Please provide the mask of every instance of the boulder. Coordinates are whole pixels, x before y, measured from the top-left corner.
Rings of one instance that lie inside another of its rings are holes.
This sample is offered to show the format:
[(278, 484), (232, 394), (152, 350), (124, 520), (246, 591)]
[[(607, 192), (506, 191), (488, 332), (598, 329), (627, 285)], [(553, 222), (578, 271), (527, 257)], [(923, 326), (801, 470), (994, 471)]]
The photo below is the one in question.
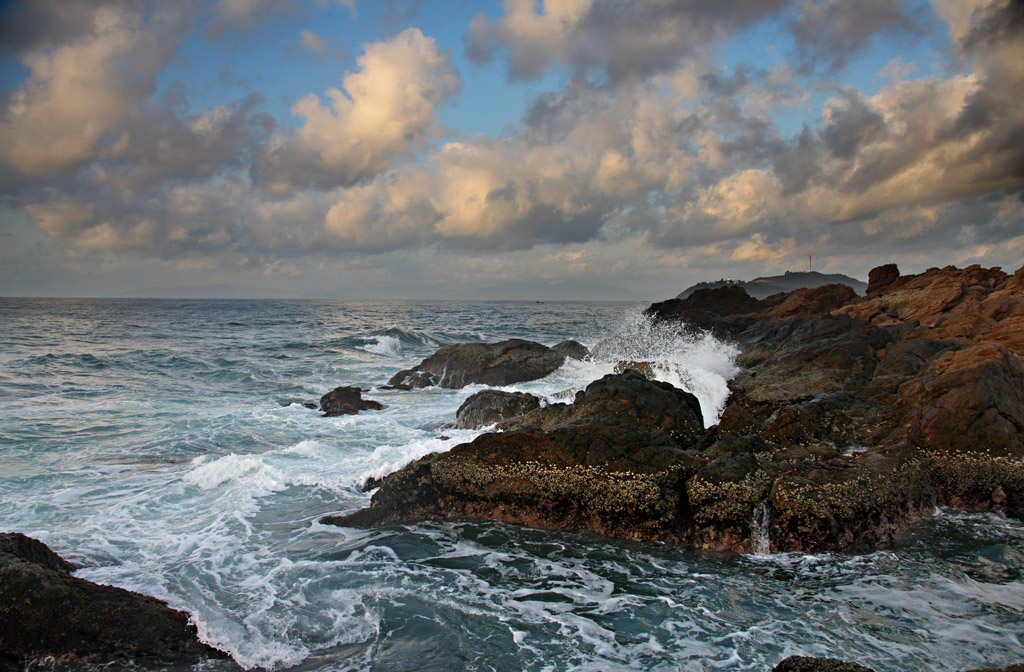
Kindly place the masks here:
[(99, 585), (71, 576), (72, 566), (40, 542), (17, 533), (2, 533), (0, 537), (0, 656), (19, 661), (22, 666), (35, 660), (52, 657), (65, 662), (128, 666), (138, 662), (153, 664), (194, 664), (206, 659), (227, 657), (224, 653), (200, 642), (187, 614), (171, 609), (162, 601), (115, 587)]
[(880, 266), (874, 268), (869, 271), (868, 282), (868, 286), (866, 292), (866, 296), (873, 296), (881, 293), (892, 286), (900, 276), (900, 272), (896, 264), (891, 263)]
[(510, 392), (498, 390), (484, 390), (471, 396), (461, 405), (456, 414), (456, 426), (465, 429), (473, 429), (495, 424), (503, 420), (526, 414), (531, 411), (540, 408), (540, 400), (533, 395), (521, 392)]
[(565, 356), (566, 358), (570, 358), (578, 360), (584, 360), (590, 357), (591, 353), (587, 347), (574, 340), (568, 340), (559, 343), (551, 347), (554, 351)]
[(430, 384), (452, 389), (460, 389), (472, 383), (499, 387), (543, 378), (559, 368), (565, 360), (565, 355), (539, 343), (520, 339), (511, 339), (493, 344), (474, 343), (445, 346), (412, 369), (399, 372), (387, 384), (391, 386), (408, 385), (421, 388), (429, 380)]
[(336, 387), (320, 398), (320, 408), (323, 412), (325, 417), (334, 417), (344, 415), (356, 414), (364, 410), (380, 410), (385, 407), (377, 401), (362, 399), (362, 392), (359, 387)]

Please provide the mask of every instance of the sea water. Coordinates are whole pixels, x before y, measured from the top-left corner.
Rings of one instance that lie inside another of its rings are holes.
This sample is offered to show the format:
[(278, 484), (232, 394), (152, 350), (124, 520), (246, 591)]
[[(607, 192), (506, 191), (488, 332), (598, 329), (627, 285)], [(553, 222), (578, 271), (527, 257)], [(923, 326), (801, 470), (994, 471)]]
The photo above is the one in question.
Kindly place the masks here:
[[(696, 393), (707, 425), (716, 423), (737, 368), (735, 348), (707, 336), (684, 337), (649, 322), (636, 305), (603, 303), (524, 303), (0, 299), (0, 531), (18, 531), (40, 539), (80, 567), (79, 577), (153, 595), (190, 614), (204, 640), (231, 653), (232, 660), (206, 663), (198, 669), (389, 670), (767, 670), (788, 654), (824, 655), (859, 661), (878, 670), (955, 670), (1024, 661), (1024, 524), (998, 515), (942, 510), (891, 549), (865, 554), (730, 555), (484, 522), (457, 521), (365, 530), (320, 525), (320, 516), (353, 511), (370, 503), (360, 486), (421, 456), (469, 441), (480, 432), (452, 428), (455, 410), (479, 388), (385, 391), (379, 386), (445, 344), (527, 338), (551, 345), (572, 337), (595, 349), (595, 359), (567, 364), (543, 380), (511, 386), (555, 401), (605, 374), (623, 359), (654, 361), (655, 376)], [(303, 406), (337, 385), (357, 385), (386, 409), (329, 419)]]

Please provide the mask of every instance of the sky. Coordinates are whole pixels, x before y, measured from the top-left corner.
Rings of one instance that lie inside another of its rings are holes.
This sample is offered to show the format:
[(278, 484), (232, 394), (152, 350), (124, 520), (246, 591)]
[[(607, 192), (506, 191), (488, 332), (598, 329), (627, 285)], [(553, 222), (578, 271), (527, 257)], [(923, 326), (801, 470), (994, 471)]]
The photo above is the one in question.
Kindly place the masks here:
[(895, 261), (905, 273), (978, 263), (1012, 272), (1024, 264), (1024, 6), (1022, 0), (541, 0), (377, 0), (0, 0), (0, 296), (156, 296), (322, 298), (660, 300), (702, 280), (745, 279), (808, 268), (865, 279), (873, 266)]

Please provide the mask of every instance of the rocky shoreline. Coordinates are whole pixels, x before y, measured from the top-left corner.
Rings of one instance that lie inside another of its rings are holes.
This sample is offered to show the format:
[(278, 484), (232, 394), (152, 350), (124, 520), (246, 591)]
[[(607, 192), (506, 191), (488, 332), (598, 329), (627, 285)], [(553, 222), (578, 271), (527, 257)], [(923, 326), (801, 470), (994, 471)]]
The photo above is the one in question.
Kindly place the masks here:
[[(381, 480), (368, 508), (322, 519), (327, 524), (368, 527), (457, 518), (496, 520), (543, 529), (588, 531), (611, 537), (672, 543), (698, 549), (757, 553), (871, 549), (887, 545), (941, 504), (1024, 517), (1024, 267), (1012, 274), (979, 267), (934, 269), (908, 277), (891, 264), (871, 271), (866, 297), (838, 284), (755, 299), (736, 286), (708, 289), (650, 306), (649, 316), (681, 332), (709, 331), (739, 348), (740, 373), (730, 382), (730, 396), (719, 423), (708, 428), (696, 396), (653, 378), (653, 363), (627, 360), (562, 403), (547, 403), (526, 393), (487, 389), (468, 398), (453, 420), (458, 428), (497, 427), (472, 441), (420, 459)], [(74, 567), (38, 541), (15, 533), (0, 534), (0, 670), (23, 670), (44, 659), (66, 665), (138, 666), (201, 665), (227, 655), (201, 642), (188, 616), (153, 598), (73, 577)], [(397, 373), (388, 384), (401, 390), (433, 385), (456, 388), (471, 384), (502, 386), (546, 376), (569, 358), (591, 356), (578, 342), (564, 342), (553, 348), (517, 339), (500, 343), (447, 346), (412, 369)], [(315, 403), (327, 417), (383, 408), (357, 388), (340, 386)], [(863, 672), (869, 668), (832, 659), (793, 656), (777, 664), (774, 672)], [(1024, 664), (983, 671), (1024, 672)]]
[[(894, 264), (873, 269), (865, 297), (840, 284), (753, 299), (737, 286), (709, 289), (650, 306), (649, 315), (682, 331), (707, 330), (738, 345), (742, 370), (730, 383), (730, 397), (719, 424), (705, 430), (695, 397), (644, 376), (644, 362), (624, 363), (623, 371), (592, 383), (568, 404), (513, 405), (524, 410), (471, 442), (419, 460), (382, 480), (369, 508), (322, 521), (343, 526), (380, 526), (450, 518), (492, 519), (547, 529), (584, 530), (615, 537), (680, 543), (694, 548), (748, 552), (823, 551), (882, 547), (941, 504), (1024, 517), (1024, 268), (1010, 276), (998, 269), (948, 267), (902, 277)], [(482, 367), (453, 345), (396, 378), (451, 385), (482, 379), (458, 367), (484, 368), (490, 385), (497, 358), (506, 358), (512, 346), (527, 353), (529, 366), (551, 359), (539, 344), (507, 342), (485, 354)]]
[(206, 660), (227, 658), (227, 654), (199, 641), (195, 627), (187, 614), (172, 609), (160, 600), (111, 586), (100, 585), (72, 576), (75, 567), (37, 540), (18, 533), (0, 533), (0, 670), (22, 670), (35, 661), (48, 660), (65, 664), (90, 664), (114, 669), (133, 668), (140, 664), (155, 667), (176, 664), (194, 665)]

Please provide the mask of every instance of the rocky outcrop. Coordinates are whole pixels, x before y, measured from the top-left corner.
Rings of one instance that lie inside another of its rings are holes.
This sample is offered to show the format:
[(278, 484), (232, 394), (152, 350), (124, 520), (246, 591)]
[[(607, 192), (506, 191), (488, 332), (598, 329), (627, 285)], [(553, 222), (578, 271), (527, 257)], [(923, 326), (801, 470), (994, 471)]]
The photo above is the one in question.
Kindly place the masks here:
[(873, 672), (873, 670), (855, 663), (841, 661), (836, 659), (817, 657), (791, 656), (782, 661), (773, 668), (772, 672)]
[(456, 427), (466, 429), (475, 429), (495, 424), (503, 420), (523, 415), (540, 407), (540, 400), (533, 395), (527, 393), (496, 390), (484, 390), (469, 397), (457, 410), (455, 423)]
[[(846, 662), (831, 658), (795, 656), (789, 656), (773, 668), (772, 672), (873, 672), (872, 668), (868, 668), (852, 662)], [(1024, 664), (1014, 664), (1005, 667), (968, 670), (968, 672), (1024, 672)]]
[(479, 384), (491, 386), (504, 386), (543, 378), (559, 368), (565, 360), (565, 355), (539, 343), (520, 339), (512, 339), (492, 344), (474, 343), (445, 346), (412, 369), (401, 371), (390, 379), (387, 385), (395, 387), (424, 387), (432, 385), (459, 390), (469, 384)]
[(459, 516), (497, 519), (545, 528), (584, 529), (612, 536), (670, 541), (700, 548), (740, 551), (811, 551), (884, 546), (940, 503), (1024, 517), (1024, 324), (1024, 268), (1011, 276), (996, 269), (933, 269), (917, 276), (900, 276), (896, 268), (873, 270), (869, 295), (859, 298), (847, 287), (832, 285), (756, 300), (735, 287), (695, 291), (689, 298), (652, 305), (650, 314), (685, 331), (700, 327), (726, 334), (740, 347), (742, 371), (730, 383), (731, 395), (718, 426), (705, 430), (695, 400), (682, 391), (647, 379), (654, 369), (625, 361), (617, 373), (592, 383), (569, 404), (554, 404), (499, 423), (502, 434), (486, 434), (443, 455), (429, 456), (384, 480), (369, 509), (331, 520), (349, 525), (384, 524)]
[(86, 662), (104, 665), (165, 664), (196, 663), (204, 659), (227, 657), (224, 653), (200, 642), (187, 614), (171, 609), (163, 601), (118, 588), (99, 585), (72, 576), (73, 567), (41, 542), (17, 533), (2, 533), (0, 537), (0, 659), (17, 662), (20, 667), (35, 660), (51, 657), (64, 662)]
[(680, 481), (692, 456), (682, 447), (699, 440), (704, 430), (699, 405), (694, 396), (665, 383), (650, 381), (634, 371), (602, 377), (577, 394), (574, 404), (554, 404), (501, 424), (505, 432), (481, 436), (446, 453), (428, 456), (385, 478), (370, 507), (346, 516), (326, 517), (323, 522), (348, 526), (383, 525), (453, 517), (487, 518), (548, 529), (590, 529), (609, 536), (682, 541)]
[(357, 387), (348, 387), (344, 386), (335, 388), (321, 397), (319, 405), (325, 417), (334, 417), (344, 415), (356, 414), (364, 410), (381, 410), (385, 407), (380, 402), (362, 399), (362, 390)]

